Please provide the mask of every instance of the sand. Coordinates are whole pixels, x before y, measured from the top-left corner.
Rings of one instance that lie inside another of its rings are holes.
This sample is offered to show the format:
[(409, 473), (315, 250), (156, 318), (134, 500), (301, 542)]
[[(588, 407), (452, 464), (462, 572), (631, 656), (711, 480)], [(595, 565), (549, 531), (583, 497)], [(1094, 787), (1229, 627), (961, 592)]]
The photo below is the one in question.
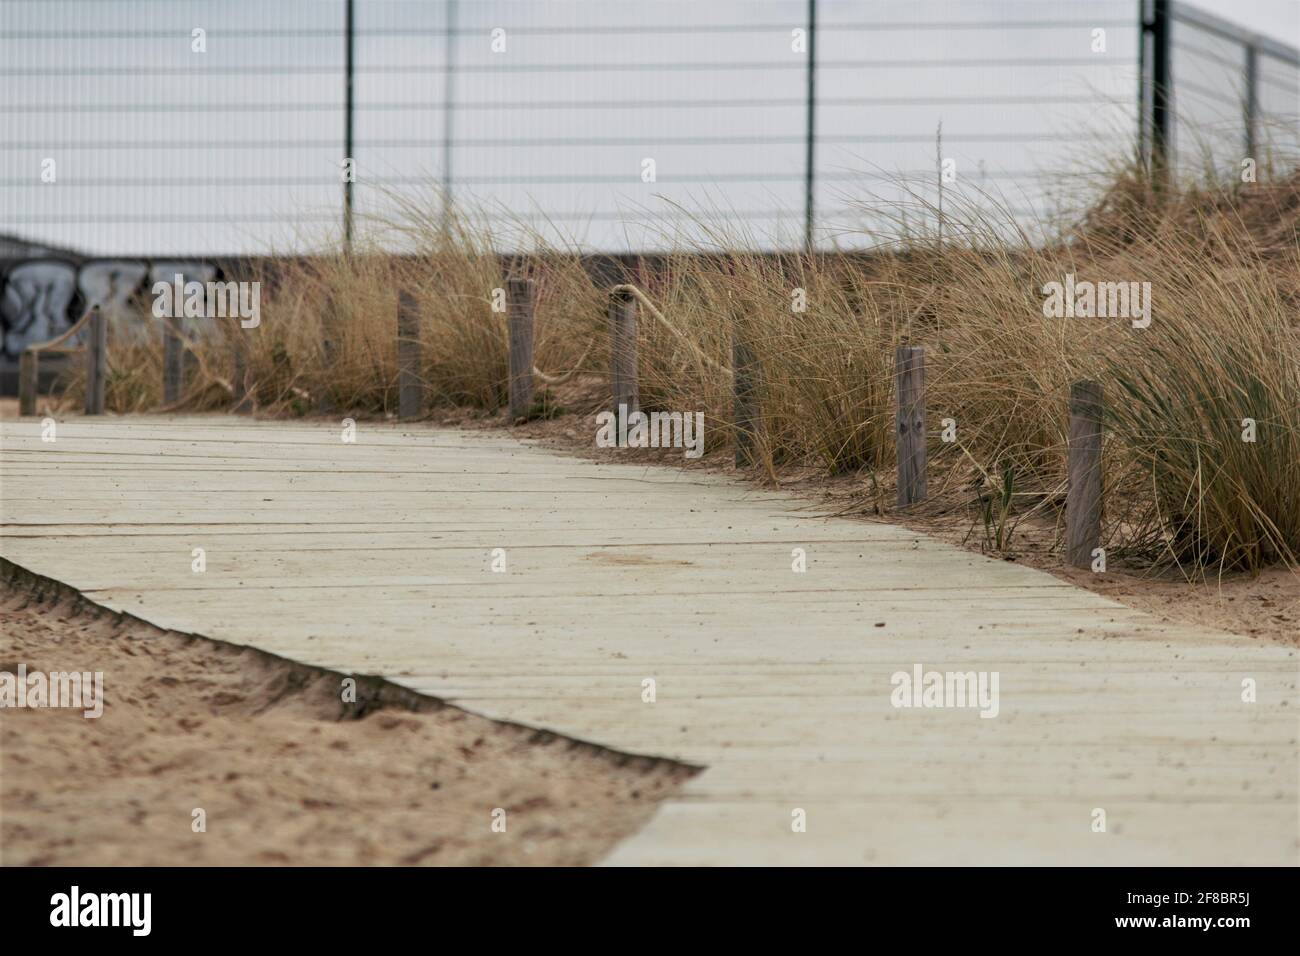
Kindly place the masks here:
[[(342, 704), (341, 675), (105, 613), (66, 588), (38, 583), (0, 585), (0, 671), (103, 671), (104, 716), (87, 720), (79, 709), (0, 709), (0, 863), (9, 865), (584, 865), (599, 861), (618, 841), (642, 828), (662, 801), (696, 772), (677, 763), (629, 756), (520, 726), (489, 720), (387, 684), (361, 681), (357, 705)], [(494, 810), (504, 810), (505, 832), (493, 831)], [(199, 833), (195, 809), (202, 809), (205, 829)]]

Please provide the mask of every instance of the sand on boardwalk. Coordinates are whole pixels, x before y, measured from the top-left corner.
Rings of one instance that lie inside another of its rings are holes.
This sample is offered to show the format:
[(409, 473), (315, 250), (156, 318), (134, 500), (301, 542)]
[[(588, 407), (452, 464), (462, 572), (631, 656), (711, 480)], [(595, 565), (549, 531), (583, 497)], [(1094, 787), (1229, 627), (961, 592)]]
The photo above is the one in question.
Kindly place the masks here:
[[(0, 670), (103, 672), (103, 717), (88, 720), (79, 709), (0, 709), (0, 863), (7, 865), (264, 865), (405, 865), (591, 864), (647, 822), (661, 800), (675, 792), (695, 770), (676, 763), (634, 758), (516, 725), (495, 722), (388, 685), (383, 691), (362, 680), (359, 707), (343, 707), (340, 675), (113, 615), (57, 588), (33, 590), (22, 583), (0, 583)], [(504, 809), (505, 833), (492, 830), (496, 809)], [(205, 811), (206, 832), (195, 832), (195, 809)]]

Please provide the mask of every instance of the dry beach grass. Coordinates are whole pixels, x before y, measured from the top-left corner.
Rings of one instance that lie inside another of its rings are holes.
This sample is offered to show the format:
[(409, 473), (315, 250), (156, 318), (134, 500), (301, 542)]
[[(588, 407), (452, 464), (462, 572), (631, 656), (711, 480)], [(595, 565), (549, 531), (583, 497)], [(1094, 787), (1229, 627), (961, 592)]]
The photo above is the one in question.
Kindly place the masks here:
[[(853, 475), (863, 511), (886, 499), (893, 464), (893, 348), (902, 342), (926, 347), (932, 494), (973, 511), (995, 547), (1019, 516), (1058, 516), (1064, 501), (1066, 403), (1071, 383), (1088, 377), (1101, 383), (1107, 399), (1104, 544), (1110, 561), (1132, 568), (1174, 566), (1195, 579), (1300, 562), (1300, 174), (1256, 185), (1160, 187), (1133, 171), (1119, 171), (1087, 213), (1049, 242), (1032, 242), (998, 206), (948, 199), (941, 236), (914, 225), (932, 212), (920, 197), (902, 236), (864, 256), (762, 255), (735, 251), (718, 235), (716, 247), (683, 249), (654, 268), (630, 267), (626, 278), (644, 290), (665, 321), (642, 310), (638, 342), (641, 404), (648, 410), (703, 410), (713, 457), (729, 452), (731, 433), (730, 343), (733, 331), (749, 340), (762, 368), (760, 474), (777, 481), (787, 470), (813, 466), (832, 476)], [(326, 407), (357, 416), (391, 414), (396, 408), (396, 317), (400, 288), (417, 298), (425, 390), (436, 413), (459, 407), (499, 416), (507, 391), (506, 323), (492, 301), (507, 272), (526, 270), (538, 283), (536, 364), (545, 374), (537, 414), (593, 413), (604, 399), (565, 405), (549, 382), (608, 374), (608, 295), (572, 252), (535, 241), (531, 256), (511, 263), (495, 255), (494, 237), (472, 217), (447, 224), (436, 201), (427, 208), (411, 204), (352, 254), (319, 256), (264, 280), (261, 327), (249, 335), (230, 327), (198, 344), (204, 367), (182, 404), (189, 409), (229, 408), (232, 340), (247, 350), (254, 400), (261, 414), (304, 415)], [(1150, 283), (1152, 323), (1136, 329), (1127, 318), (1046, 318), (1043, 287), (1068, 275), (1094, 282)], [(110, 355), (109, 408), (122, 412), (159, 406), (160, 337), (132, 345), (119, 335)], [(396, 237), (416, 253), (398, 258), (382, 251)], [(1255, 441), (1242, 441), (1247, 419), (1254, 423)], [(955, 441), (940, 440), (945, 418)], [(65, 400), (76, 401), (75, 374)]]

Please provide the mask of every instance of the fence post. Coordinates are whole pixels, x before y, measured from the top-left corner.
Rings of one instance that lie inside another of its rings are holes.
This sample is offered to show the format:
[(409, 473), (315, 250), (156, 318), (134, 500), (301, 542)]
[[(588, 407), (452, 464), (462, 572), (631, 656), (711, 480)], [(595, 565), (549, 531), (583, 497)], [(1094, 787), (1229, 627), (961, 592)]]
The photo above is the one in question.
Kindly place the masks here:
[(170, 405), (180, 400), (183, 388), (184, 366), (182, 342), (174, 324), (177, 320), (166, 316), (163, 320), (163, 400), (165, 405)]
[(806, 93), (805, 118), (805, 147), (804, 246), (805, 254), (811, 256), (816, 248), (814, 233), (815, 215), (815, 179), (816, 167), (815, 158), (817, 99), (816, 87), (817, 65), (816, 41), (817, 37), (817, 0), (808, 0), (807, 66), (805, 75)]
[(757, 361), (752, 350), (739, 331), (733, 328), (732, 349), (733, 381), (733, 414), (736, 434), (735, 441), (735, 466), (739, 468), (757, 463), (757, 432), (760, 413), (758, 398), (758, 382), (759, 370)]
[(1138, 48), (1139, 56), (1138, 123), (1139, 153), (1157, 185), (1162, 185), (1169, 170), (1172, 108), (1171, 93), (1170, 6), (1168, 0), (1151, 0), (1140, 4)]
[(897, 471), (898, 480), (897, 503), (901, 508), (924, 500), (927, 494), (927, 473), (925, 419), (925, 371), (923, 347), (903, 345), (896, 348), (895, 365), (897, 408), (896, 413)]
[(232, 350), (234, 363), (233, 383), (235, 403), (233, 409), (233, 413), (242, 414), (250, 412), (252, 408), (251, 394), (248, 385), (248, 376), (247, 357), (244, 344), (240, 339), (237, 331), (234, 337)]
[(1243, 104), (1244, 139), (1245, 157), (1254, 159), (1258, 167), (1260, 158), (1256, 156), (1256, 137), (1258, 106), (1258, 52), (1254, 42), (1249, 42), (1245, 48), (1245, 94)]
[(19, 412), (21, 416), (31, 416), (36, 414), (36, 403), (39, 373), (39, 353), (25, 348), (20, 354), (19, 365)]
[[(337, 310), (333, 296), (327, 293), (321, 318), (323, 366), (327, 374), (335, 367), (338, 352), (336, 338), (338, 331)], [(316, 412), (327, 413), (334, 411), (334, 401), (322, 382), (316, 402)]]
[(1082, 380), (1072, 385), (1069, 406), (1067, 470), (1068, 484), (1066, 510), (1066, 549), (1068, 562), (1071, 566), (1084, 568), (1091, 567), (1093, 550), (1099, 546), (1102, 503), (1102, 480), (1101, 463), (1103, 398), (1100, 384)]
[(421, 379), (421, 349), (417, 306), (413, 295), (404, 289), (399, 296), (397, 353), (399, 372), (398, 416), (401, 421), (419, 417), (423, 410), (423, 389)]
[[(355, 97), (355, 13), (353, 0), (345, 0), (345, 27), (344, 42), (345, 72), (344, 93), (345, 97), (344, 112), (344, 161), (355, 160), (354, 143)], [(344, 180), (343, 217), (345, 249), (350, 252), (352, 247), (353, 233), (353, 175)]]
[(106, 387), (107, 325), (107, 315), (96, 307), (90, 315), (86, 351), (85, 413), (89, 415), (102, 415), (105, 409)]
[(533, 360), (535, 285), (532, 279), (510, 277), (507, 281), (507, 315), (509, 358), (509, 417), (512, 422), (527, 418), (533, 404)]
[(639, 398), (637, 376), (637, 307), (635, 298), (628, 291), (616, 291), (611, 294), (609, 306), (611, 342), (612, 411), (617, 417), (621, 406), (625, 406), (628, 417), (639, 408)]
[(181, 381), (182, 383), (182, 391), (187, 384), (195, 381), (199, 371), (199, 365), (197, 355), (187, 347), (183, 346), (181, 351), (182, 371)]

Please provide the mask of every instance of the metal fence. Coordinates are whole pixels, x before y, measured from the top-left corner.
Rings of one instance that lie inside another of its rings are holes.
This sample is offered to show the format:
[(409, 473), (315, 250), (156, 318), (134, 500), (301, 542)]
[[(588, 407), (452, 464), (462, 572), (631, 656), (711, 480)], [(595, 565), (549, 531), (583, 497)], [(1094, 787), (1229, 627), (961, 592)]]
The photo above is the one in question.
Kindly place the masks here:
[(1143, 4), (1144, 38), (1139, 102), (1144, 105), (1142, 135), (1147, 147), (1164, 139), (1170, 167), (1182, 176), (1239, 177), (1248, 162), (1264, 175), (1292, 170), (1300, 153), (1300, 56), (1295, 48), (1246, 31), (1186, 4), (1148, 0)]
[[(224, 255), (308, 250), (343, 237), (349, 196), (357, 233), (416, 211), (433, 227), (451, 210), (482, 217), (509, 245), (525, 242), (521, 227), (586, 249), (646, 251), (717, 240), (755, 248), (856, 247), (929, 219), (947, 168), (947, 191), (998, 200), (1031, 227), (1080, 199), (1096, 170), (1130, 152), (1140, 124), (1141, 75), (1152, 76), (1136, 0), (960, 0), (717, 0), (713, 2), (584, 0), (6, 0), (0, 4), (0, 233), (45, 245), (104, 255)], [(1165, 74), (1189, 120), (1166, 135), (1183, 160), (1195, 135), (1244, 143), (1240, 110), (1232, 128), (1231, 87), (1193, 72), (1211, 67), (1236, 73), (1253, 109), (1254, 143), (1295, 113), (1295, 53), (1175, 9)], [(1200, 114), (1202, 84), (1221, 112)], [(341, 163), (355, 161), (356, 183), (344, 184)]]

